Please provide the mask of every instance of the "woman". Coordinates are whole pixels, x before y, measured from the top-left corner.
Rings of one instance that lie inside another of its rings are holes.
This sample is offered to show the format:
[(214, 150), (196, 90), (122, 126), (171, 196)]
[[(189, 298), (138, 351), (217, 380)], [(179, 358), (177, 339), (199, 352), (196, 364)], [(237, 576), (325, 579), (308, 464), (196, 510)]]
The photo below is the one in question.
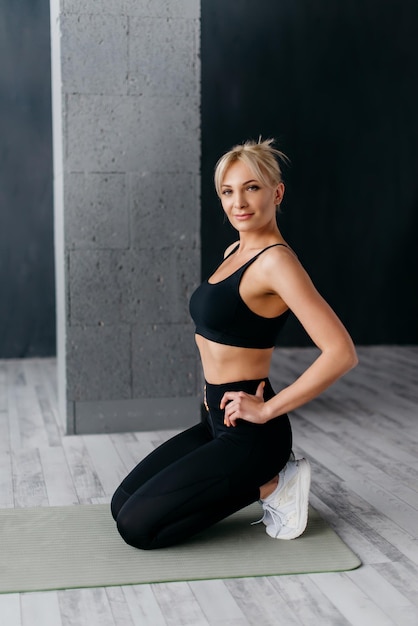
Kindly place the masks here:
[[(206, 382), (204, 396), (207, 413), (204, 421), (169, 440), (144, 459), (124, 480), (113, 496), (111, 509), (121, 535), (128, 544), (144, 549), (165, 547), (182, 541), (257, 500), (262, 504), (267, 535), (279, 539), (294, 539), (303, 532), (307, 524), (310, 469), (307, 459), (294, 460), (291, 453), (292, 435), (287, 413), (313, 399), (357, 363), (355, 349), (347, 332), (335, 314), (318, 293), (292, 250), (284, 240), (277, 225), (276, 212), (283, 199), (284, 189), (279, 161), (287, 158), (272, 146), (272, 139), (236, 146), (219, 160), (215, 172), (215, 185), (225, 214), (239, 235), (239, 241), (228, 248), (223, 261), (209, 279), (200, 285), (191, 298), (190, 308), (196, 327), (196, 342), (200, 353)], [(275, 394), (267, 377), (277, 336), (291, 309), (322, 353), (293, 383)]]

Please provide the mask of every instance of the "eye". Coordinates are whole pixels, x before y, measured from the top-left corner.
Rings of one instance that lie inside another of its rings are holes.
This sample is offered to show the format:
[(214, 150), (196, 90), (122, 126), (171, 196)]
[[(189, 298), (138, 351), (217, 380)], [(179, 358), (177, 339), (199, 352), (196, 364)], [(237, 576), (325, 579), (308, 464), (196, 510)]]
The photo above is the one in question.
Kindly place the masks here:
[(222, 195), (229, 195), (231, 194), (231, 190), (229, 189), (225, 189), (222, 191)]
[(259, 190), (259, 186), (255, 185), (251, 185), (246, 189), (249, 191), (255, 191)]

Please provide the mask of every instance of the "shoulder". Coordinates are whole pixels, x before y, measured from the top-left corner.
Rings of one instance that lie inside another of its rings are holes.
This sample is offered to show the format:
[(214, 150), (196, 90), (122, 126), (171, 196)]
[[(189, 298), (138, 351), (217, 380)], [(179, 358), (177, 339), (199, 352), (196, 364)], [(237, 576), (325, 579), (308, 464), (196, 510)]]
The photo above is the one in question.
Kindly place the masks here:
[(263, 271), (277, 271), (278, 266), (301, 266), (301, 265), (295, 252), (287, 245), (275, 245), (264, 251), (260, 256), (260, 267), (262, 267)]
[(227, 247), (224, 253), (224, 260), (239, 244), (239, 240), (231, 244)]
[(289, 246), (274, 246), (263, 253), (259, 259), (259, 272), (265, 282), (270, 288), (274, 286), (274, 291), (282, 291), (284, 287), (290, 284), (301, 283), (306, 285), (310, 280), (305, 270), (299, 260), (295, 252)]

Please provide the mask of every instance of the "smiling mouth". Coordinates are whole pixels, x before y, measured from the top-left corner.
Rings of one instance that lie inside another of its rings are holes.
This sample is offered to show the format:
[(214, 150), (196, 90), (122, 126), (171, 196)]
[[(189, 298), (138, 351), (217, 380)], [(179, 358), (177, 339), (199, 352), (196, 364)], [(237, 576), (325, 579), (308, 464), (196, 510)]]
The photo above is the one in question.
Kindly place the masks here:
[(243, 220), (248, 219), (254, 215), (251, 213), (248, 213), (244, 214), (235, 214), (235, 218), (239, 220)]

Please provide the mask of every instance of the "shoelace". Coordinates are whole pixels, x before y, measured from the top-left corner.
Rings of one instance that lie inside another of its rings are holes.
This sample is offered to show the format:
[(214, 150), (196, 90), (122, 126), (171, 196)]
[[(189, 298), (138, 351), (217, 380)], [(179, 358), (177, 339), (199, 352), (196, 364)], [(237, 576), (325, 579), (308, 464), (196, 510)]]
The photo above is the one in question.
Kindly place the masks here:
[(264, 520), (266, 516), (266, 511), (264, 511), (263, 514), (263, 516), (258, 520), (251, 522), (250, 525), (256, 525), (264, 521)]
[(277, 509), (268, 504), (264, 503), (262, 504), (264, 510), (262, 518), (251, 523), (251, 525), (255, 525), (263, 522), (265, 518), (267, 513), (269, 513), (273, 522), (275, 530), (275, 536), (277, 537), (281, 530), (285, 524), (283, 519), (277, 510)]
[[(274, 523), (277, 531), (277, 526), (280, 525), (279, 529), (276, 534), (277, 535), (280, 530), (285, 524), (283, 519), (278, 512), (277, 508), (273, 507), (269, 504), (259, 500), (259, 501), (263, 508), (263, 513), (262, 517), (258, 520), (251, 522), (251, 525), (255, 525), (260, 523), (264, 521), (267, 513), (269, 513)], [(295, 461), (295, 456), (292, 450), (288, 461)], [(280, 498), (279, 500), (276, 506), (280, 506)]]
[(269, 514), (271, 518), (275, 528), (276, 536), (280, 533), (281, 529), (286, 526), (291, 526), (294, 521), (294, 512), (292, 511), (290, 515), (281, 515), (277, 508), (274, 507), (267, 503), (262, 503), (263, 509), (264, 509), (262, 517), (258, 520), (251, 522), (251, 525), (255, 525), (263, 522), (267, 514)]

